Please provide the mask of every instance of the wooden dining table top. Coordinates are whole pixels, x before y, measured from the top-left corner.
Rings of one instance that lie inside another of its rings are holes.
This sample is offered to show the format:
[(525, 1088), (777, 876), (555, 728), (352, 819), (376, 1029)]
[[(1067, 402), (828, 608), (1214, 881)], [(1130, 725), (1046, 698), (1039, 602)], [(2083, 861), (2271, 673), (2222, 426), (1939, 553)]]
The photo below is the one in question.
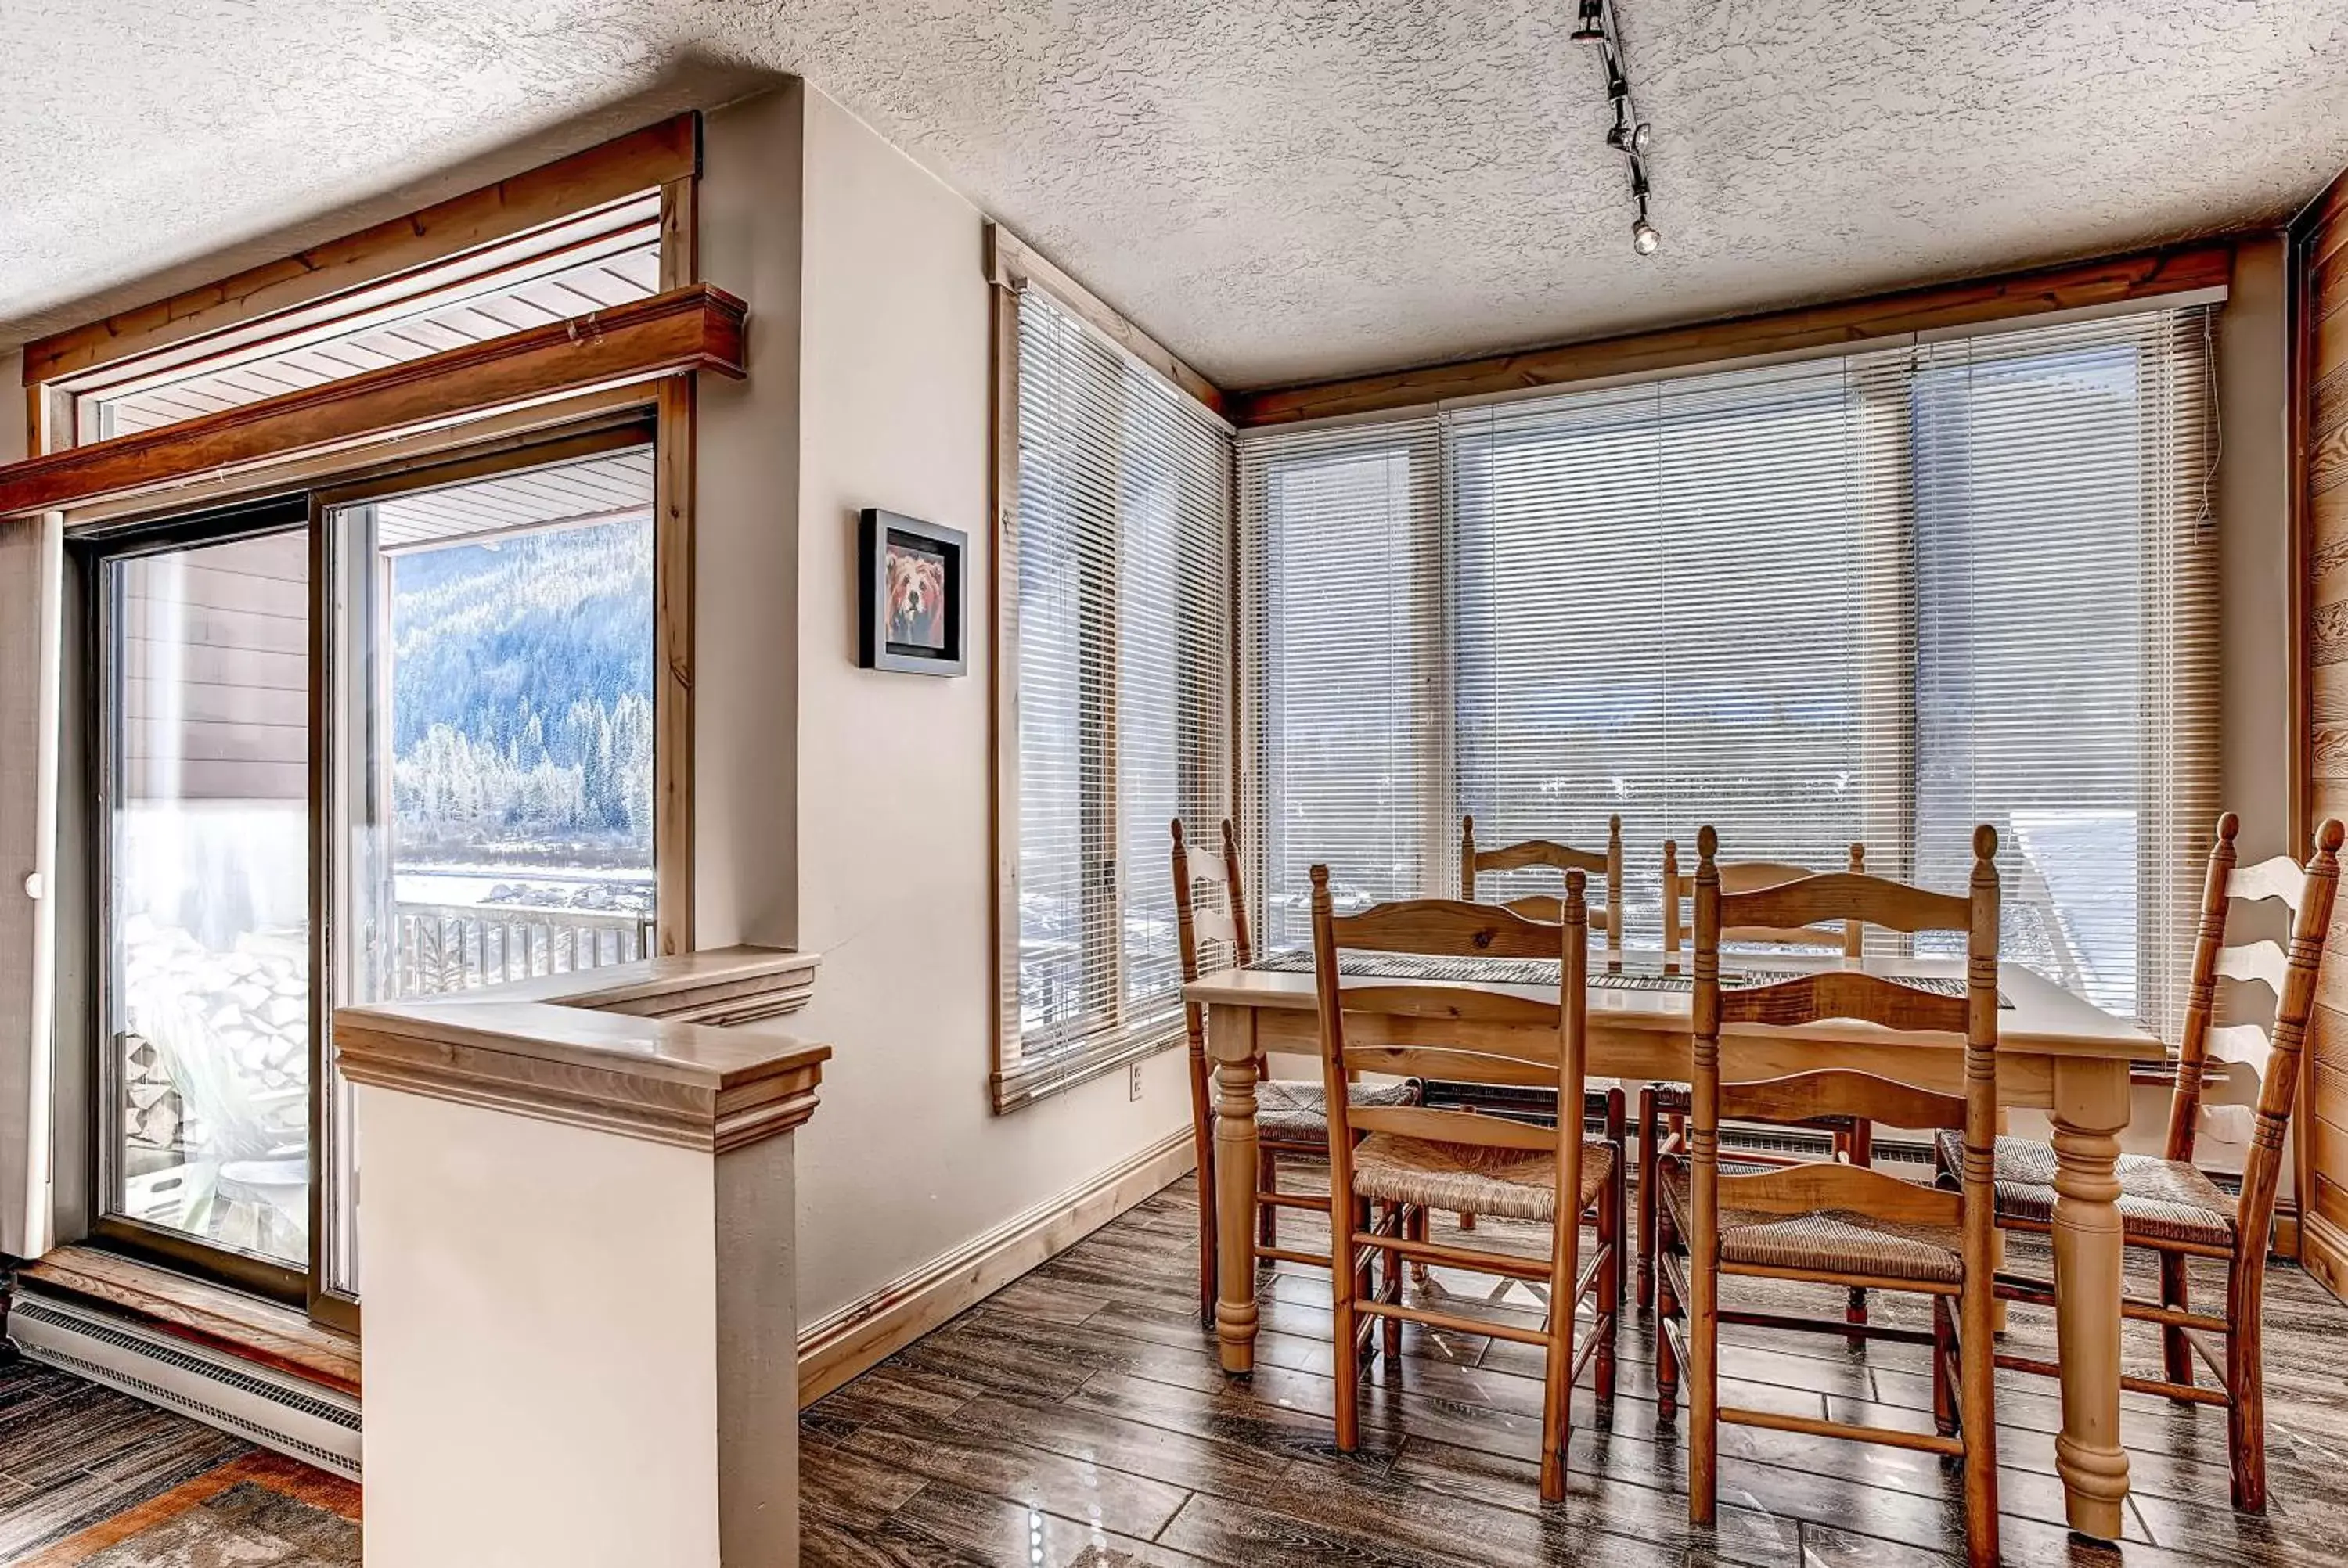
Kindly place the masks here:
[[(2022, 964), (2000, 964), (2000, 1039), (2002, 1048), (2019, 1051), (2155, 1062), (2166, 1060), (2168, 1047), (2138, 1024), (2117, 1018)], [(1604, 958), (1594, 951), (1585, 1005), (1591, 1030), (1615, 1029), (1684, 1035), (1691, 1026), (1692, 989), (1627, 985), (1608, 978)], [(1316, 1005), (1314, 976), (1309, 970), (1228, 968), (1206, 974), (1184, 989), (1185, 1000), (1209, 1006), (1236, 1006), (1278, 1010), (1312, 1010)], [(1776, 974), (1851, 968), (1889, 979), (1964, 979), (1963, 959), (1869, 957), (1861, 960), (1774, 952), (1750, 960), (1751, 969)], [(1343, 974), (1340, 986), (1345, 990), (1453, 985), (1553, 1002), (1557, 986), (1483, 979), (1421, 979)], [(1873, 1024), (1840, 1020), (1758, 1031), (1781, 1039), (1814, 1038), (1847, 1040), (1860, 1033), (1895, 1040), (1900, 1035)], [(1665, 973), (1659, 951), (1631, 949), (1622, 952), (1617, 977)], [(1723, 957), (1724, 978), (1739, 968), (1740, 955)], [(1948, 1037), (1922, 1036), (1918, 1043), (1954, 1048)]]

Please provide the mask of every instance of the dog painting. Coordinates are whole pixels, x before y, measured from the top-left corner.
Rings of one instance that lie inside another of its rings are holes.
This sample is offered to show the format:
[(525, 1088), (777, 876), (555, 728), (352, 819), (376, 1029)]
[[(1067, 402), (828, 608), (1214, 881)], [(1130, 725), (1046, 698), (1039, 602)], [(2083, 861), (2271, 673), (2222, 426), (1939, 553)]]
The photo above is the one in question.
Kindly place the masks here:
[(964, 673), (963, 579), (966, 537), (959, 531), (875, 508), (864, 510), (860, 518), (859, 575), (860, 589), (860, 665), (869, 669), (953, 676)]
[(927, 650), (942, 650), (945, 645), (945, 618), (946, 563), (942, 552), (901, 538), (892, 531), (885, 545), (885, 569), (888, 589), (886, 641), (892, 643)]

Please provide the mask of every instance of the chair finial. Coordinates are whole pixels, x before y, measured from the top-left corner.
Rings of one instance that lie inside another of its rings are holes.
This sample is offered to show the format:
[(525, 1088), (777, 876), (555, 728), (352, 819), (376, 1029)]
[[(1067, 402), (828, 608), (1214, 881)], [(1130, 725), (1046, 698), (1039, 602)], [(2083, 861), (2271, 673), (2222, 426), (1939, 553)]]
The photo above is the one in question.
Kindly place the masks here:
[(1173, 845), (1177, 853), (1182, 852), (1186, 847), (1183, 825), (1180, 818), (1177, 816), (1171, 820), (1170, 829)]
[(1702, 860), (1710, 861), (1717, 856), (1718, 836), (1715, 827), (1708, 824), (1700, 827), (1697, 841), (1699, 856)]
[(1995, 829), (1990, 825), (1985, 823), (1977, 825), (1972, 835), (1972, 848), (1976, 859), (1984, 862), (1993, 861), (1998, 848), (1998, 838)]
[(1231, 819), (1227, 816), (1220, 820), (1220, 831), (1223, 846), (1226, 854), (1235, 856), (1237, 850), (1236, 835)]
[(2342, 822), (2336, 818), (2326, 818), (2318, 827), (2316, 838), (2319, 850), (2325, 853), (2337, 854), (2343, 845), (2344, 830)]
[(2239, 816), (2233, 811), (2222, 812), (2217, 822), (2215, 831), (2218, 839), (2230, 844), (2235, 840), (2239, 833), (2240, 822)]

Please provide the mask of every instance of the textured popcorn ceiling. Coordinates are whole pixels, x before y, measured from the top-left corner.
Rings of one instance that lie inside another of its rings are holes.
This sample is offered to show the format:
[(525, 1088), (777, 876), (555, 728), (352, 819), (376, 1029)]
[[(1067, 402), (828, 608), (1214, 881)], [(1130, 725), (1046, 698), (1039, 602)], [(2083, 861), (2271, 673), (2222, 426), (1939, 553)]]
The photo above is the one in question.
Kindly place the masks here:
[(1634, 257), (1622, 165), (1600, 142), (1607, 120), (1592, 58), (1568, 40), (1572, 0), (5, 0), (0, 16), (0, 345), (69, 324), (520, 168), (683, 106), (720, 102), (775, 71), (804, 74), (1213, 376), (1238, 387), (1388, 367), (2099, 252), (2285, 215), (2348, 161), (2348, 0), (1618, 0), (1634, 86), (1658, 136), (1653, 164), (1662, 255)]

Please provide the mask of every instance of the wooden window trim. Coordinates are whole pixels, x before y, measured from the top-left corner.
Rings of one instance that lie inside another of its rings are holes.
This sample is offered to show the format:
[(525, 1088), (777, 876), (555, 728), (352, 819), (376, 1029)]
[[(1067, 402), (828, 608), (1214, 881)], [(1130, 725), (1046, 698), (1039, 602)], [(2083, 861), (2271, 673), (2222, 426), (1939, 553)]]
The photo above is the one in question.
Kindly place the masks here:
[(0, 468), (0, 518), (151, 489), (235, 466), (361, 443), (437, 424), (467, 419), (580, 393), (702, 370), (743, 376), (746, 306), (738, 299), (706, 284), (694, 284), (581, 317), (542, 325), (146, 432), (47, 454)]
[(1555, 386), (1615, 375), (1682, 368), (1760, 355), (1853, 346), (1869, 340), (2004, 321), (2053, 312), (2103, 306), (2228, 285), (2231, 276), (2234, 243), (2222, 239), (2071, 264), (1430, 366), (1233, 395), (1225, 414), (1241, 428), (1335, 416), (1404, 410), (1451, 400)]
[(180, 293), (29, 343), (24, 349), (24, 384), (32, 392), (36, 437), (42, 433), (41, 388), (47, 383), (358, 288), (599, 206), (695, 177), (700, 162), (699, 115), (687, 112), (507, 179)]
[[(1019, 460), (1019, 297), (1031, 285), (1047, 294), (1143, 365), (1226, 420), (1231, 396), (1079, 282), (994, 221), (983, 225), (983, 272), (989, 283), (990, 351), (991, 678), (992, 687), (990, 825), (995, 874), (991, 910), (995, 992), (990, 1040), (989, 1087), (994, 1112), (1008, 1113), (1162, 1050), (1169, 1041), (1137, 1037), (1117, 1050), (1086, 1054), (1079, 1060), (1019, 1062), (1017, 872), (1018, 866), (1019, 700), (1015, 602), (1005, 588), (1005, 573), (1016, 546)], [(1238, 745), (1236, 728), (1231, 740), (1235, 774)]]
[[(1218, 415), (1229, 418), (1231, 396), (1061, 269), (995, 222), (984, 224), (984, 272), (991, 284), (1014, 295), (1033, 282), (1148, 367)], [(1007, 413), (1015, 419), (1015, 398)]]

